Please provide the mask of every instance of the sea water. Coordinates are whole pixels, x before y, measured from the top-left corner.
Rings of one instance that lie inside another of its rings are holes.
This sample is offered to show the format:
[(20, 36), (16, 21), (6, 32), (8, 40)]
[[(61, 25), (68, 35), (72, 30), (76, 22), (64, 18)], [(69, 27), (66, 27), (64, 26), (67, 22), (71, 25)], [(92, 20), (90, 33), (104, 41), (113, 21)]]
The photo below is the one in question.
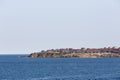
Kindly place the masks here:
[(120, 58), (25, 58), (17, 57), (20, 55), (0, 55), (0, 80), (120, 80)]

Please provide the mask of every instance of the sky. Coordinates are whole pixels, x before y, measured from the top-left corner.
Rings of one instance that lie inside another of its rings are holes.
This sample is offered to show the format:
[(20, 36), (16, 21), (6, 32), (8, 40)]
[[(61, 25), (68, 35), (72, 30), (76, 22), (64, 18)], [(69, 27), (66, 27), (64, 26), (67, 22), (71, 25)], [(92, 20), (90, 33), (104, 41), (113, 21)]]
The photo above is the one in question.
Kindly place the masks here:
[(37, 52), (43, 50), (51, 49), (64, 48), (79, 48), (84, 47), (89, 48), (87, 47), (94, 48), (109, 47), (115, 46), (120, 47), (120, 1), (118, 0), (0, 0), (0, 54), (29, 54), (33, 52)]

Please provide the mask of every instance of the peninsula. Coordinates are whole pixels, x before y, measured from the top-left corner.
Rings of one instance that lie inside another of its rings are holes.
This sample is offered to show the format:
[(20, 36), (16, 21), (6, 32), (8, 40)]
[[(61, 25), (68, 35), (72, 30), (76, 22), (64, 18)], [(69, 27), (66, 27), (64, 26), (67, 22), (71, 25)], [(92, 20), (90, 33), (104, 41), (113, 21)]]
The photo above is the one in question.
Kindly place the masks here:
[(111, 47), (113, 48), (109, 47), (105, 47), (103, 48), (82, 48), (78, 49), (68, 48), (54, 49), (47, 50), (45, 51), (43, 50), (39, 52), (35, 52), (31, 53), (28, 57), (33, 58), (55, 58), (64, 57), (62, 58), (68, 57), (72, 57), (87, 58), (92, 58), (107, 57), (120, 57), (120, 46), (119, 48)]

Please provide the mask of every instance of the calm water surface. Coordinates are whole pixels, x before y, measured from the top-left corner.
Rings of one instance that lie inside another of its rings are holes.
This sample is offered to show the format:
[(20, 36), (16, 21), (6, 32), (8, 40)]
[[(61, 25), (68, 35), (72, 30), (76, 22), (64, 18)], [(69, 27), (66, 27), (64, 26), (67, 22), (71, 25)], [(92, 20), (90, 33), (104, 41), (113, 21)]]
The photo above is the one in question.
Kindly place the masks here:
[(1, 55), (0, 58), (0, 80), (120, 80), (120, 58), (41, 58), (43, 59), (38, 58), (34, 59), (30, 58), (19, 58), (18, 55)]

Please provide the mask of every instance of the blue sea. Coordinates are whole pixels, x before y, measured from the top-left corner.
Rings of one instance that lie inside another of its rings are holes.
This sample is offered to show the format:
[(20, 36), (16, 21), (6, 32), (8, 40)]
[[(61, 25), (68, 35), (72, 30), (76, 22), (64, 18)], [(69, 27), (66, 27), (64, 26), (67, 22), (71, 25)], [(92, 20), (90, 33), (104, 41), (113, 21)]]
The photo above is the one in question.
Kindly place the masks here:
[(0, 80), (120, 80), (120, 58), (25, 58), (17, 57), (21, 55), (0, 55)]

